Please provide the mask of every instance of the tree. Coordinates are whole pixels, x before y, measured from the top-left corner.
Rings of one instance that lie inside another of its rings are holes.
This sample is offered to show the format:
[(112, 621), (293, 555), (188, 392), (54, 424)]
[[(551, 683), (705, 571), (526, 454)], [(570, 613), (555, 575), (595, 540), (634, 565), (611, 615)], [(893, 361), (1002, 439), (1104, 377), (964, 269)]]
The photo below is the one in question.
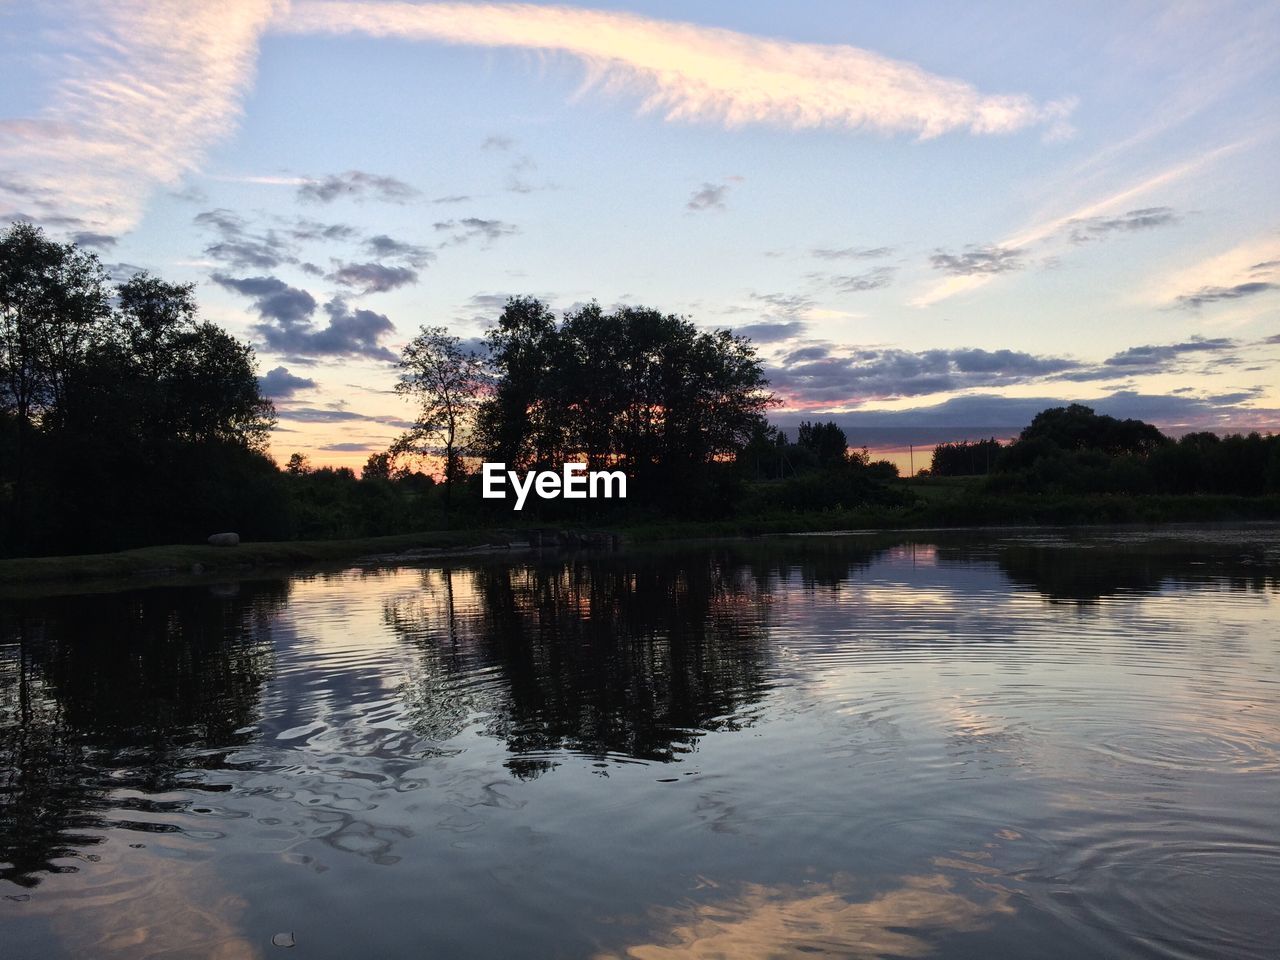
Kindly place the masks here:
[(311, 468), (309, 458), (305, 455), (299, 452), (294, 452), (290, 456), (285, 469), (288, 474), (296, 476), (305, 474), (310, 472)]
[(479, 411), (479, 442), (487, 457), (529, 468), (577, 459), (622, 468), (638, 480), (636, 497), (656, 501), (666, 499), (694, 511), (712, 502), (723, 509), (724, 498), (712, 492), (717, 481), (762, 428), (764, 412), (773, 401), (751, 342), (728, 331), (700, 331), (688, 319), (642, 307), (621, 307), (608, 313), (595, 303), (567, 313), (559, 324), (545, 305), (533, 298), (511, 299), (488, 337), (494, 388)]
[(48, 239), (39, 227), (18, 221), (0, 236), (0, 412), (12, 419), (13, 432), (16, 539), (20, 544), (26, 539), (28, 482), (27, 453), (30, 432), (43, 414), (62, 401), (70, 372), (100, 338), (99, 329), (109, 314), (105, 272), (94, 254)]
[(802, 447), (811, 450), (816, 456), (820, 466), (826, 467), (845, 463), (848, 459), (848, 442), (844, 431), (833, 421), (814, 423), (806, 421), (800, 423), (797, 436), (797, 444)]
[(414, 426), (397, 440), (391, 449), (394, 454), (409, 452), (424, 455), (443, 455), (446, 507), (450, 501), (453, 481), (461, 471), (461, 456), (470, 441), (478, 397), (485, 382), (482, 359), (473, 352), (463, 349), (460, 338), (449, 335), (444, 327), (425, 327), (405, 346), (399, 365), (400, 372), (396, 392), (416, 403), (418, 410)]

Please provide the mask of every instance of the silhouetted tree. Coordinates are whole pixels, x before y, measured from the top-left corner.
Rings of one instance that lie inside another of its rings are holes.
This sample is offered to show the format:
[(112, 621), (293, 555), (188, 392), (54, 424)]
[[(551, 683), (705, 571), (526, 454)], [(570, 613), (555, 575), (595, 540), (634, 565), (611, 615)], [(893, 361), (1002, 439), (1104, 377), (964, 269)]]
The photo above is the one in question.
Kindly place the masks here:
[(463, 348), (458, 337), (449, 335), (444, 327), (424, 327), (405, 347), (399, 364), (400, 374), (395, 391), (414, 402), (418, 409), (414, 426), (396, 441), (392, 449), (394, 453), (442, 454), (444, 460), (445, 504), (450, 502), (453, 482), (461, 467), (461, 455), (468, 444), (473, 427), (477, 398), (484, 383), (482, 360), (478, 355)]

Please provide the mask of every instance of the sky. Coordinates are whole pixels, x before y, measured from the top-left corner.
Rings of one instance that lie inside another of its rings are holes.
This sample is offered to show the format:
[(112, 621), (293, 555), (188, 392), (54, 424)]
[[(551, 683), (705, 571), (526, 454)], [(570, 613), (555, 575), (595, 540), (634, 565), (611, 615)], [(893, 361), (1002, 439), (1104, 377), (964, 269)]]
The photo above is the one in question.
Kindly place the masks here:
[(398, 351), (422, 325), (444, 326), (467, 341), (482, 336), (510, 295), (538, 295), (559, 311), (589, 302), (650, 306), (753, 338), (779, 400), (776, 422), (835, 418), (857, 444), (910, 433), (916, 441), (1015, 432), (1041, 408), (1074, 400), (1175, 431), (1280, 429), (1280, 5), (1267, 2), (885, 4), (850, 0), (544, 3), (117, 0), (0, 0), (0, 224), (23, 218), (97, 251), (115, 278), (144, 268), (170, 281), (195, 282), (203, 316), (252, 343), (279, 420), (271, 452), (356, 468), (408, 426), (414, 411), (393, 392)]

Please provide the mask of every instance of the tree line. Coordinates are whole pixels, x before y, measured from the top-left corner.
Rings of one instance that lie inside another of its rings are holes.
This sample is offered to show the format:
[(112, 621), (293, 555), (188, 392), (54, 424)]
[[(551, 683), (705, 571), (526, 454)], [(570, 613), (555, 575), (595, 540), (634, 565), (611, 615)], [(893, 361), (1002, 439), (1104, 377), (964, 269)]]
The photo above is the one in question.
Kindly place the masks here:
[(992, 493), (1139, 494), (1217, 494), (1249, 497), (1280, 493), (1280, 436), (1258, 433), (1221, 435), (1208, 431), (1191, 432), (1174, 439), (1147, 422), (1101, 415), (1082, 403), (1042, 410), (1012, 443), (1002, 444), (993, 439), (936, 445), (929, 473), (934, 476), (986, 475), (985, 488)]

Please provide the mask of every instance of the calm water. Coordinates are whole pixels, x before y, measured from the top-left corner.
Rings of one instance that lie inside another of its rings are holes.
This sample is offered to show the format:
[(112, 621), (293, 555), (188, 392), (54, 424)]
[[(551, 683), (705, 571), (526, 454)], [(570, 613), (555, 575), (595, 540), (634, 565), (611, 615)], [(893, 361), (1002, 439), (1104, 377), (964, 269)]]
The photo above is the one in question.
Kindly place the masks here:
[(1280, 922), (1280, 532), (1214, 531), (1153, 539), (1131, 534), (1071, 541), (1048, 535), (904, 542), (827, 537), (315, 574), (286, 579), (0, 602), (0, 955), (9, 960), (68, 957), (564, 958), (965, 957), (1274, 957)]

